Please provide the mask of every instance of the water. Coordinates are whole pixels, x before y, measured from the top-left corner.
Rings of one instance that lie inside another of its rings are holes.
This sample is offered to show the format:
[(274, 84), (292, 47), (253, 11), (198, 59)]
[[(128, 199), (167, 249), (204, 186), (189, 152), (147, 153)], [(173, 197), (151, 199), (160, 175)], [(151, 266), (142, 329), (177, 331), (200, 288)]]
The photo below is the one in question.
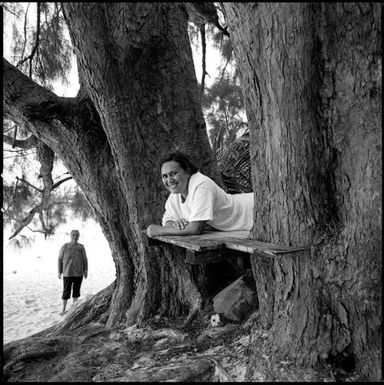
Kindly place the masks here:
[[(98, 224), (93, 221), (88, 221), (84, 223), (79, 220), (72, 220), (69, 225), (62, 226), (52, 238), (48, 240), (38, 237), (31, 247), (27, 247), (20, 250), (15, 249), (9, 245), (4, 233), (3, 280), (3, 342), (6, 343), (10, 341), (26, 337), (44, 329), (62, 320), (62, 316), (59, 315), (62, 305), (61, 297), (63, 281), (58, 279), (57, 262), (60, 247), (65, 243), (70, 241), (70, 231), (77, 228), (80, 232), (79, 242), (85, 246), (88, 262), (88, 278), (83, 280), (79, 302), (95, 294), (113, 282), (115, 278), (115, 268), (108, 244)], [(70, 310), (72, 299), (68, 303), (67, 309)]]

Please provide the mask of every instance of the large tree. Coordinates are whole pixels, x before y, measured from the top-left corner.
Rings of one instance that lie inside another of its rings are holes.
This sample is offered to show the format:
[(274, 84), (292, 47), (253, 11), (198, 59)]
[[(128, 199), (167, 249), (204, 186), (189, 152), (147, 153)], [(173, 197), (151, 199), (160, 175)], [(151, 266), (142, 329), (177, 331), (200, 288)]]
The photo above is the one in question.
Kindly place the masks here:
[[(380, 379), (381, 301), (381, 120), (381, 71), (380, 8), (378, 4), (316, 3), (222, 3), (241, 75), (251, 138), (251, 157), (255, 201), (253, 238), (278, 244), (311, 245), (310, 252), (273, 261), (252, 255), (251, 260), (257, 285), (263, 326), (270, 331), (269, 345), (276, 356), (287, 356), (302, 363), (313, 364), (320, 358), (344, 356), (356, 361), (357, 368), (371, 379)], [(207, 137), (187, 32), (187, 10), (216, 23), (212, 3), (62, 3), (77, 59), (81, 89), (76, 98), (61, 98), (31, 80), (4, 60), (4, 111), (7, 117), (23, 125), (61, 158), (92, 206), (110, 245), (117, 272), (116, 282), (86, 305), (87, 313), (76, 313), (60, 328), (82, 324), (96, 318), (110, 326), (122, 321), (132, 325), (157, 313), (175, 316), (189, 311), (190, 316), (205, 303), (207, 285), (205, 268), (186, 266), (182, 255), (171, 247), (150, 248), (142, 231), (150, 222), (159, 222), (165, 197), (158, 174), (157, 159), (160, 154), (177, 148), (190, 154), (203, 171), (221, 183)], [(254, 348), (248, 378), (254, 379), (254, 360), (263, 360)]]
[(188, 308), (192, 313), (202, 305), (205, 271), (203, 267), (189, 267), (170, 250), (149, 247), (142, 231), (151, 223), (159, 222), (162, 214), (165, 195), (159, 176), (158, 160), (160, 155), (178, 149), (189, 154), (204, 172), (220, 181), (213, 154), (210, 148), (202, 112), (187, 30), (187, 13), (184, 5), (167, 3), (116, 3), (112, 4), (64, 3), (63, 10), (77, 58), (80, 88), (76, 98), (61, 98), (32, 81), (4, 59), (4, 115), (23, 126), (61, 158), (90, 203), (110, 245), (116, 268), (116, 282), (106, 292), (105, 306), (92, 313), (96, 317), (101, 317), (111, 326), (124, 319), (130, 325), (157, 313), (180, 315)]
[(312, 245), (308, 253), (272, 262), (259, 257), (251, 259), (255, 274), (264, 325), (271, 328), (270, 342), (275, 352), (308, 363), (314, 363), (319, 357), (328, 360), (343, 358), (370, 378), (378, 380), (381, 376), (381, 342), (382, 308), (381, 256), (382, 252), (381, 223), (381, 166), (381, 6), (377, 3), (223, 3), (242, 81), (251, 138), (251, 153), (255, 202), (253, 236), (257, 239), (279, 244)]

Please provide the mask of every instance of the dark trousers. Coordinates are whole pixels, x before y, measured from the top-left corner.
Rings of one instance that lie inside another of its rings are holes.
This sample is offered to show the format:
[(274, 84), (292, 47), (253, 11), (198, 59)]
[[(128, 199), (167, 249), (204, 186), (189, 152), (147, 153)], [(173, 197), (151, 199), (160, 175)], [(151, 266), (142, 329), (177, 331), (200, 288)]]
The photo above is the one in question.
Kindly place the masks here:
[(66, 300), (70, 298), (71, 290), (72, 288), (72, 298), (76, 298), (80, 297), (80, 288), (82, 283), (83, 277), (83, 276), (79, 277), (63, 277), (63, 289), (62, 300)]

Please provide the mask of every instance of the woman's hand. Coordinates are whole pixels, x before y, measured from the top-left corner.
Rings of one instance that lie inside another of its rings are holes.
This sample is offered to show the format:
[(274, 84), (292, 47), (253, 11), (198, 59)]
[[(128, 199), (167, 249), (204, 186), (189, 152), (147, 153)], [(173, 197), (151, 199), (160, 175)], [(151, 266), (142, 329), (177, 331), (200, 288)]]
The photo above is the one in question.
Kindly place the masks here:
[(161, 234), (162, 226), (154, 224), (152, 224), (147, 227), (147, 233), (148, 237), (152, 238), (153, 237)]
[(207, 221), (195, 221), (189, 222), (184, 219), (180, 219), (177, 221), (167, 221), (164, 227), (160, 225), (152, 224), (148, 226), (146, 231), (148, 237), (152, 238), (159, 235), (194, 235), (201, 234), (205, 226)]
[(179, 230), (183, 230), (189, 223), (186, 219), (182, 218), (181, 219), (174, 220), (172, 225)]

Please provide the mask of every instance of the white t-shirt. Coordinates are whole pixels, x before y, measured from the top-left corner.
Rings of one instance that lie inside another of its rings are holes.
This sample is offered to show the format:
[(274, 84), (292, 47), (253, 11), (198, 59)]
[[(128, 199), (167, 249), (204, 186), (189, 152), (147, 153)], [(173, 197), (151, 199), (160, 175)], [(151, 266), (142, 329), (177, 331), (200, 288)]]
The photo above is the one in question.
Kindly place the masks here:
[(165, 212), (162, 219), (163, 227), (167, 221), (179, 219), (183, 218), (190, 222), (207, 220), (207, 224), (218, 230), (224, 231), (247, 230), (251, 230), (253, 223), (253, 204), (254, 202), (253, 193), (233, 194), (228, 194), (211, 179), (199, 172), (191, 175), (188, 186), (188, 195), (184, 203), (180, 194), (170, 194), (165, 205)]

